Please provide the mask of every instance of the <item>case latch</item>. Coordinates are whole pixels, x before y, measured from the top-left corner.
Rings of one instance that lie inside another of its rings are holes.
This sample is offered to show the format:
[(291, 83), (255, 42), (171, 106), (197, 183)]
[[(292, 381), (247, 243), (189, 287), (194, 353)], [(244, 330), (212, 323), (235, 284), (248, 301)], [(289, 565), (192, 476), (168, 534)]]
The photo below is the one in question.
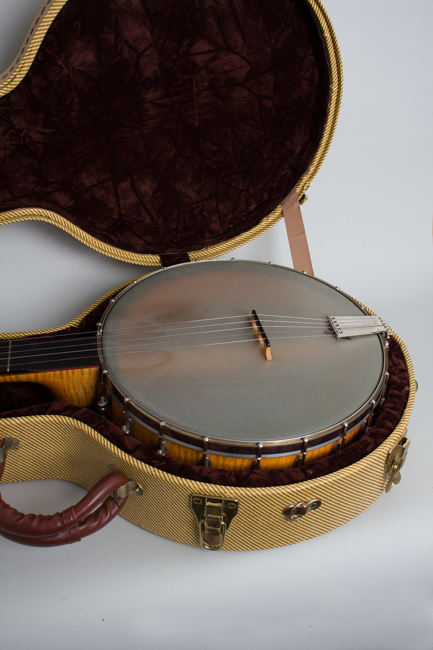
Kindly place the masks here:
[(386, 465), (385, 486), (385, 492), (389, 492), (393, 486), (399, 483), (401, 479), (401, 475), (400, 471), (405, 462), (410, 443), (410, 439), (403, 437), (392, 451), (389, 452)]
[(14, 450), (18, 448), (19, 444), (19, 439), (9, 437), (4, 439), (3, 445), (0, 449), (0, 463), (2, 463), (6, 460), (7, 452), (10, 450)]
[(237, 515), (238, 509), (238, 501), (235, 499), (226, 499), (193, 494), (190, 498), (190, 506), (196, 517), (199, 529), (200, 541), (200, 545), (204, 548), (211, 550), (219, 550), (223, 547), (225, 534), (233, 518)]

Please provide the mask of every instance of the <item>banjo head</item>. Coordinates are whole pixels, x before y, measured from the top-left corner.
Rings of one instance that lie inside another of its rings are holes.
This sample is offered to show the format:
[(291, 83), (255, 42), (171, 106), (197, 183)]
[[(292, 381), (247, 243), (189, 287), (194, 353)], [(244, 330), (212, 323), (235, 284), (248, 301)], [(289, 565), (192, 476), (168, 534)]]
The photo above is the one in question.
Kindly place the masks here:
[[(100, 360), (119, 403), (126, 397), (135, 417), (157, 433), (163, 427), (166, 436), (192, 448), (203, 449), (204, 442), (223, 454), (255, 456), (257, 447), (263, 445), (264, 454), (277, 456), (306, 445), (311, 449), (337, 437), (345, 422), (358, 424), (382, 390), (387, 363), (383, 339), (377, 334), (338, 340), (330, 330), (327, 316), (359, 316), (365, 314), (360, 306), (336, 288), (315, 278), (281, 266), (237, 260), (182, 264), (150, 274), (125, 289), (108, 308), (103, 318), (99, 340)], [(257, 312), (271, 346), (273, 360), (267, 362), (248, 318), (253, 309)]]

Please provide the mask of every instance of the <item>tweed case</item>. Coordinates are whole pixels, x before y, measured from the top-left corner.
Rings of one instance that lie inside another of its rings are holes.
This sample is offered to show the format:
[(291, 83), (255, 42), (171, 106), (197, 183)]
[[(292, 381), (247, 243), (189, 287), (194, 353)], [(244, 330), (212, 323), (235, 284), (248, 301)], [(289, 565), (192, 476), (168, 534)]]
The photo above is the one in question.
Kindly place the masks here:
[[(79, 416), (29, 414), (24, 417), (0, 417), (0, 438), (14, 437), (20, 440), (20, 448), (10, 454), (3, 480), (7, 482), (53, 478), (71, 481), (89, 489), (109, 467), (114, 467), (142, 486), (144, 494), (131, 496), (122, 510), (121, 516), (153, 533), (181, 543), (201, 547), (200, 530), (191, 505), (192, 495), (238, 502), (237, 512), (225, 534), (223, 550), (258, 550), (296, 543), (325, 533), (349, 521), (370, 505), (386, 487), (390, 487), (399, 465), (393, 463), (395, 454), (404, 439), (413, 404), (416, 384), (410, 357), (402, 341), (394, 335), (408, 372), (408, 388), (406, 404), (398, 421), (384, 441), (369, 452), (345, 466), (315, 477), (288, 484), (248, 487), (207, 481), (205, 476), (198, 481), (160, 468), (132, 456), (102, 435)], [(327, 98), (320, 128), (313, 138), (314, 153), (307, 148), (311, 146), (309, 137), (304, 145), (306, 152), (301, 162), (292, 173), (290, 183), (265, 202), (251, 208), (254, 218), (246, 218), (242, 224), (221, 222), (221, 234), (215, 235), (218, 228), (212, 226), (209, 232), (199, 223), (199, 237), (178, 235), (178, 240), (159, 248), (160, 242), (146, 241), (146, 229), (153, 220), (145, 223), (134, 241), (117, 245), (98, 223), (92, 224), (74, 214), (75, 196), (38, 199), (39, 193), (29, 189), (17, 198), (0, 194), (0, 224), (32, 219), (48, 222), (62, 229), (92, 249), (119, 260), (146, 265), (167, 265), (212, 258), (230, 251), (260, 235), (283, 217), (282, 201), (294, 188), (301, 204), (305, 199), (305, 192), (326, 156), (336, 127), (342, 92), (342, 70), (338, 47), (329, 18), (318, 0), (291, 3), (312, 14), (327, 58)], [(1, 77), (0, 95), (9, 106), (20, 93), (32, 97), (39, 80), (38, 71), (57, 51), (55, 25), (75, 17), (85, 8), (79, 0), (49, 0), (42, 7), (16, 60)], [(125, 284), (112, 290), (70, 323), (49, 330), (0, 334), (0, 341), (73, 331), (89, 319), (111, 298), (124, 288)], [(320, 500), (320, 507), (290, 521), (287, 516), (288, 509)], [(112, 1), (118, 11), (123, 10), (122, 1)], [(39, 453), (41, 439), (44, 445), (44, 455)]]
[[(239, 510), (226, 535), (223, 550), (257, 550), (288, 545), (321, 535), (348, 522), (372, 504), (385, 488), (389, 457), (406, 433), (415, 393), (415, 382), (409, 355), (401, 341), (411, 378), (409, 398), (403, 417), (393, 433), (373, 452), (353, 465), (322, 477), (290, 486), (255, 488), (226, 487), (200, 483), (173, 476), (142, 463), (121, 451), (88, 426), (74, 419), (60, 416), (38, 416), (0, 420), (0, 437), (17, 437), (20, 441), (20, 449), (11, 459), (4, 476), (4, 482), (54, 478), (70, 481), (89, 489), (111, 465), (144, 487), (144, 496), (130, 498), (122, 511), (121, 516), (151, 532), (175, 541), (200, 547), (197, 523), (190, 508), (190, 498), (192, 494), (239, 500)], [(291, 505), (319, 498), (323, 502), (321, 508), (296, 522), (288, 522), (282, 513)], [(34, 441), (44, 440), (44, 454), (40, 454), (40, 448)]]
[[(383, 442), (370, 453), (347, 466), (322, 476), (290, 485), (278, 485), (267, 487), (243, 487), (208, 483), (170, 474), (137, 459), (122, 450), (80, 419), (59, 415), (36, 415), (0, 418), (0, 438), (14, 437), (20, 440), (19, 450), (12, 453), (3, 478), (4, 482), (12, 482), (52, 478), (70, 481), (88, 489), (112, 466), (143, 487), (143, 495), (130, 497), (120, 515), (149, 531), (177, 542), (201, 546), (198, 526), (190, 506), (191, 495), (197, 494), (214, 498), (238, 500), (238, 512), (225, 536), (223, 550), (257, 550), (288, 545), (321, 535), (350, 521), (373, 503), (389, 484), (392, 461), (396, 450), (405, 438), (408, 423), (415, 398), (416, 384), (411, 360), (405, 345), (397, 335), (392, 335), (402, 353), (409, 377), (407, 402), (398, 424)], [(289, 522), (283, 514), (292, 506), (319, 499), (322, 507), (296, 521)], [(71, 323), (78, 325), (102, 303), (123, 289), (122, 284), (94, 304)], [(40, 440), (44, 443), (44, 454), (40, 454)]]

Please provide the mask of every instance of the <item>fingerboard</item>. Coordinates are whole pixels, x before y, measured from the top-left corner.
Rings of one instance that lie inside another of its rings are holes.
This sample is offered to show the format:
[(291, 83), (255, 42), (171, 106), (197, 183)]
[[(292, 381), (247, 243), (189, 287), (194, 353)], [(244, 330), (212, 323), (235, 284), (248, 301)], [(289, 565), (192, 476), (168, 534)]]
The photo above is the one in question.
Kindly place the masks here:
[(71, 335), (63, 337), (57, 336), (50, 338), (24, 339), (5, 341), (0, 341), (0, 374), (14, 374), (30, 372), (37, 372), (85, 367), (91, 367), (99, 365), (96, 342), (96, 334)]

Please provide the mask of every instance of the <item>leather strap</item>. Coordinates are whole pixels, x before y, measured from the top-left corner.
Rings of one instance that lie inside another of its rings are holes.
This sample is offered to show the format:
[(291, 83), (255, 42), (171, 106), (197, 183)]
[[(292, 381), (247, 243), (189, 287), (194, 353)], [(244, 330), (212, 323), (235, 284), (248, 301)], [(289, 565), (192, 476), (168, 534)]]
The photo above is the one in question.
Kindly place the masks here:
[(302, 215), (296, 189), (295, 187), (282, 203), (283, 214), (285, 222), (291, 252), (293, 267), (296, 270), (308, 273), (310, 275), (314, 275)]
[[(80, 541), (82, 537), (89, 535), (105, 526), (119, 513), (128, 497), (116, 498), (109, 496), (111, 492), (129, 482), (129, 478), (117, 471), (109, 471), (101, 477), (88, 493), (75, 505), (62, 512), (49, 516), (29, 514), (25, 515), (6, 504), (0, 494), (0, 535), (17, 542), (28, 545), (37, 546), (53, 546)], [(0, 465), (0, 481), (4, 472), (6, 459)], [(0, 449), (5, 444), (1, 440)]]

